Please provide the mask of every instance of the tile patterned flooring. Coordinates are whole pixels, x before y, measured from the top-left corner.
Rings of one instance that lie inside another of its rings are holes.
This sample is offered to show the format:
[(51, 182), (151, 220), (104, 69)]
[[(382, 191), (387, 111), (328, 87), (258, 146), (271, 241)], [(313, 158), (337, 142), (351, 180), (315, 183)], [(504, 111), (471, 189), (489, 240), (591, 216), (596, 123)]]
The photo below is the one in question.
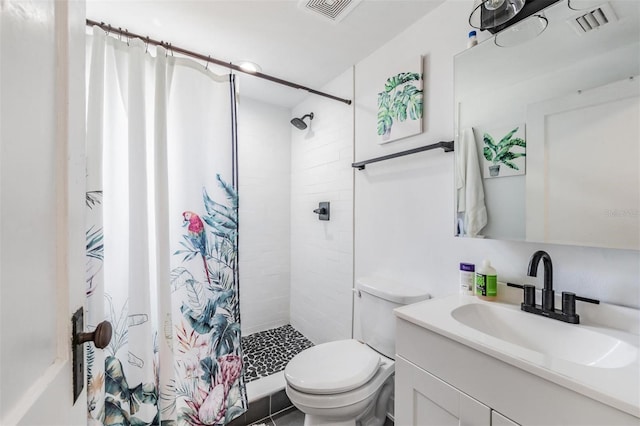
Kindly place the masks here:
[(291, 359), (297, 354), (303, 350), (314, 345), (307, 339), (290, 325), (285, 325), (276, 328), (255, 333), (242, 338), (243, 358), (245, 370), (244, 376), (247, 383), (283, 370)]
[(272, 416), (271, 417), (251, 426), (304, 426), (304, 414), (295, 408), (292, 408), (288, 410)]
[[(263, 419), (260, 423), (255, 423), (251, 426), (304, 426), (304, 414), (295, 408), (288, 409), (290, 410), (282, 412), (267, 419)], [(391, 419), (387, 418), (383, 426), (394, 426), (394, 423)]]

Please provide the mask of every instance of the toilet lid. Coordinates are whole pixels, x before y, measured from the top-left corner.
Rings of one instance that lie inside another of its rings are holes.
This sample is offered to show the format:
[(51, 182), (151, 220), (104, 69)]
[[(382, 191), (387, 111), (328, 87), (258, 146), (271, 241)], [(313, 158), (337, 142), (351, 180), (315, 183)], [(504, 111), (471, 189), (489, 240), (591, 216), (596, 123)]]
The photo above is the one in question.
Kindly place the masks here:
[(285, 377), (289, 385), (303, 392), (315, 394), (332, 394), (349, 391), (362, 385), (371, 379), (377, 371), (381, 362), (380, 355), (364, 344), (352, 339), (332, 342), (321, 344), (302, 351), (290, 361), (285, 369)]

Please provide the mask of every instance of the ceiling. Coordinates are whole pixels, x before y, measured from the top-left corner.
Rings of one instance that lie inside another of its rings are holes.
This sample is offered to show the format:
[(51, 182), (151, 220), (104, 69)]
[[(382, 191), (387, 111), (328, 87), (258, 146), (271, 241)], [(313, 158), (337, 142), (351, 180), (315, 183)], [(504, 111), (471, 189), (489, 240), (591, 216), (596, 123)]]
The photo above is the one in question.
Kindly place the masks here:
[[(151, 1), (87, 0), (87, 18), (102, 22), (203, 54), (236, 64), (244, 60), (252, 61), (260, 65), (264, 73), (318, 90), (337, 76), (364, 58), (443, 2), (445, 0), (363, 0), (338, 23), (299, 7), (299, 0), (155, 0)], [(306, 91), (289, 88), (242, 73), (240, 80), (240, 95), (291, 108), (307, 95)], [(331, 93), (342, 98), (351, 98), (352, 93)], [(323, 0), (331, 3), (339, 0)]]

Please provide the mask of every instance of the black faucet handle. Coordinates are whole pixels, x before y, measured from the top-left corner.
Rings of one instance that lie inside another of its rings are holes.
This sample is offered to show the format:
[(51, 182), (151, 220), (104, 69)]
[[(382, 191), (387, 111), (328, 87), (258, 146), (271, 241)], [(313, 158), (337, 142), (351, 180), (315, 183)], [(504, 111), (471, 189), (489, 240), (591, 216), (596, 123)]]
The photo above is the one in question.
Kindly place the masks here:
[(531, 285), (523, 285), (524, 294), (524, 298), (523, 303), (526, 306), (534, 306), (536, 305), (535, 294), (535, 286)]
[[(535, 286), (531, 285), (522, 285), (511, 283), (507, 283), (508, 286), (513, 287), (519, 288), (523, 289), (524, 293), (524, 300), (522, 304), (525, 307), (535, 307)], [(555, 300), (555, 292), (552, 290), (542, 289), (542, 309), (545, 311), (554, 311), (555, 307), (554, 298)]]
[(576, 314), (576, 300), (590, 303), (599, 304), (599, 300), (587, 298), (575, 295), (575, 293), (571, 292), (562, 292), (562, 311), (564, 315), (571, 317), (578, 317)]
[(594, 304), (600, 304), (600, 301), (596, 299), (593, 299), (580, 296), (575, 296), (575, 299), (579, 301), (586, 302)]
[(523, 285), (512, 283), (507, 282), (507, 286), (512, 287), (523, 289), (524, 287), (524, 285)]
[(575, 315), (576, 311), (576, 304), (575, 304), (577, 296), (571, 292), (562, 292), (562, 312), (566, 315)]
[(522, 305), (529, 307), (535, 307), (536, 303), (535, 302), (535, 291), (536, 289), (534, 285), (522, 285), (508, 282), (506, 286), (523, 289), (524, 299)]

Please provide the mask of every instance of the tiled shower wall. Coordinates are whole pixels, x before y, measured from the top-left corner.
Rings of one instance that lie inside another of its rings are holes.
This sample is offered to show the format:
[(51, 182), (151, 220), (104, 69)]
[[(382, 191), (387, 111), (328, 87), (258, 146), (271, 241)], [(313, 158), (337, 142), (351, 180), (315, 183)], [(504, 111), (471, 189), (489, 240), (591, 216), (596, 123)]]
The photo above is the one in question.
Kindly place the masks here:
[(288, 109), (241, 97), (238, 108), (239, 210), (240, 231), (239, 236), (239, 258), (242, 334), (246, 335), (289, 323), (290, 243), (290, 136), (290, 113)]
[[(351, 106), (321, 97), (311, 95), (293, 109), (293, 116), (299, 117), (310, 112), (315, 114), (311, 127), (312, 132), (291, 127), (291, 297), (290, 304), (291, 324), (315, 344), (351, 337), (353, 268), (352, 264), (353, 226), (353, 174), (351, 166), (353, 159), (353, 110)], [(320, 90), (344, 98), (353, 99), (353, 71), (349, 69)], [(331, 202), (330, 221), (320, 221), (313, 211), (321, 200)]]

